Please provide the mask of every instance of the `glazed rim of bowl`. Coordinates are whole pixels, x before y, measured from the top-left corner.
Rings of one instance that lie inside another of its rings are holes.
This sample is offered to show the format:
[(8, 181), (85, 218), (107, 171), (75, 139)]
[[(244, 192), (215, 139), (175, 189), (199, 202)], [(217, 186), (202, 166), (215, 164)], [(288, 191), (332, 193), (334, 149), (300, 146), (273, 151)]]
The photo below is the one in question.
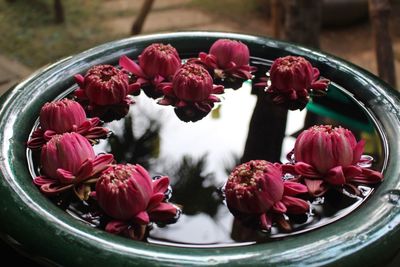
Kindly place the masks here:
[[(291, 44), (262, 37), (229, 33), (205, 32), (181, 32), (177, 33), (150, 35), (125, 39), (104, 44), (58, 62), (36, 72), (2, 97), (0, 113), (0, 172), (0, 223), (4, 238), (21, 248), (36, 260), (51, 264), (108, 266), (112, 264), (153, 265), (207, 265), (214, 264), (239, 265), (243, 264), (258, 265), (278, 264), (283, 265), (311, 264), (315, 265), (338, 264), (351, 266), (355, 264), (373, 265), (390, 261), (400, 249), (396, 244), (400, 237), (400, 165), (396, 163), (400, 154), (400, 95), (375, 76), (347, 62), (314, 50)], [(93, 228), (77, 220), (59, 208), (42, 195), (32, 182), (26, 158), (26, 142), (43, 104), (54, 99), (74, 84), (73, 74), (85, 72), (89, 67), (99, 64), (116, 64), (120, 56), (125, 54), (136, 58), (145, 47), (154, 42), (170, 43), (183, 55), (199, 51), (207, 51), (212, 43), (219, 38), (237, 39), (247, 44), (253, 56), (272, 59), (288, 55), (298, 55), (306, 58), (321, 71), (322, 75), (349, 91), (370, 115), (382, 139), (385, 152), (384, 181), (360, 208), (336, 222), (298, 236), (288, 237), (278, 241), (242, 247), (192, 248), (164, 246), (135, 241), (109, 234), (102, 230)]]

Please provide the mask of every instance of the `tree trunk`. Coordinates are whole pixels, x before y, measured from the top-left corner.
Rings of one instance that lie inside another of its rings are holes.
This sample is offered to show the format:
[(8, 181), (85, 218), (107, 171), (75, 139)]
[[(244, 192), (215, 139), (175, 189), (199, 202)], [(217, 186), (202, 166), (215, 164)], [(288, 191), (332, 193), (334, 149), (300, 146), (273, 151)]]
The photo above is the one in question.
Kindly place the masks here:
[(262, 90), (258, 90), (257, 101), (251, 119), (247, 138), (241, 162), (245, 162), (256, 159), (261, 159), (273, 162), (279, 162), (281, 157), (282, 144), (285, 136), (286, 123), (287, 119), (287, 109), (273, 103), (269, 95), (268, 95)]
[[(320, 34), (322, 15), (322, 0), (316, 0), (312, 1), (308, 0), (285, 0), (285, 17), (284, 32), (286, 40), (292, 42), (297, 43), (315, 48), (320, 48), (320, 39), (319, 41)], [(307, 112), (304, 124), (304, 129), (306, 129), (313, 125), (318, 121), (318, 117), (315, 113)]]
[(143, 26), (144, 23), (147, 16), (151, 9), (154, 2), (154, 0), (145, 0), (138, 15), (131, 28), (131, 34), (134, 35), (140, 34), (142, 30)]
[(54, 0), (54, 5), (55, 19), (55, 23), (59, 24), (64, 23), (65, 19), (64, 10), (62, 3), (62, 0)]
[(316, 48), (319, 48), (319, 39), (321, 24), (321, 20), (322, 0), (285, 0), (284, 2), (285, 16), (284, 33), (286, 40), (297, 43)]
[(282, 25), (284, 20), (284, 16), (283, 12), (284, 12), (283, 8), (283, 4), (282, 1), (278, 0), (271, 0), (271, 17), (273, 32), (273, 37), (278, 39), (281, 38), (282, 29)]
[(369, 11), (372, 25), (375, 48), (377, 61), (378, 71), (379, 76), (384, 80), (394, 87), (396, 87), (396, 81), (393, 49), (392, 42), (389, 30), (389, 17), (391, 8), (389, 0), (369, 0)]

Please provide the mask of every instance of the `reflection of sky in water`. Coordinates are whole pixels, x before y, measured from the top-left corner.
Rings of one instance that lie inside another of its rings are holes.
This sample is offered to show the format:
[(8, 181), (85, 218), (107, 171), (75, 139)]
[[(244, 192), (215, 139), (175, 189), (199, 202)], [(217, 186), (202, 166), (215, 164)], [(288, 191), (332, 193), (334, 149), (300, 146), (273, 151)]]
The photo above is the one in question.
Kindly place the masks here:
[[(158, 239), (156, 240), (148, 240), (153, 243), (163, 243), (163, 240), (173, 240), (179, 243), (196, 245), (197, 241), (199, 245), (204, 244), (232, 243), (235, 241), (231, 239), (231, 226), (233, 221), (233, 217), (226, 213), (230, 212), (226, 209), (220, 209), (223, 211), (216, 215), (221, 218), (216, 219), (216, 220), (204, 213), (200, 213), (195, 216), (190, 216), (182, 215), (179, 220), (180, 227), (176, 227), (173, 225), (168, 225), (164, 228), (155, 227), (150, 234)], [(187, 234), (182, 234), (183, 231)]]

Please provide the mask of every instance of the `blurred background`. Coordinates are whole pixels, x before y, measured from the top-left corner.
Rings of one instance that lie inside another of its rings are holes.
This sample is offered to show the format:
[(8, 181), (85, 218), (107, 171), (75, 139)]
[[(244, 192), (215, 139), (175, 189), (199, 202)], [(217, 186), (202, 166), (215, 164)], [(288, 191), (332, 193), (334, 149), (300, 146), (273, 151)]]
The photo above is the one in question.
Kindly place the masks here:
[(10, 86), (36, 69), (66, 56), (75, 54), (102, 43), (130, 36), (134, 34), (143, 34), (189, 30), (204, 30), (236, 32), (267, 36), (302, 44), (316, 48), (352, 62), (380, 76), (394, 87), (400, 78), (400, 0), (254, 0), (99, 0), (0, 0), (0, 92), (4, 92)]

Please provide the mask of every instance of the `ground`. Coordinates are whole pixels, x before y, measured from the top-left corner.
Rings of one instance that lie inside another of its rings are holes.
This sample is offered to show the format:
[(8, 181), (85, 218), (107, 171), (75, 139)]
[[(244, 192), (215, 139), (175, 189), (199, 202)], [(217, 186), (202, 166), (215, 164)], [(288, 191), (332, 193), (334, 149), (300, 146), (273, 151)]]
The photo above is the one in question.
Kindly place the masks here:
[[(17, 0), (11, 4), (6, 1), (0, 1), (0, 32), (3, 36), (0, 40), (0, 92), (4, 91), (12, 84), (24, 77), (37, 68), (55, 61), (60, 58), (79, 52), (101, 43), (129, 36), (129, 31), (143, 1), (115, 0), (104, 0), (82, 1), (74, 0), (64, 1), (66, 17), (66, 23), (59, 25), (53, 23), (52, 0), (32, 0), (28, 6), (25, 1)], [(170, 32), (186, 30), (205, 30), (234, 32), (254, 34), (268, 36), (272, 35), (271, 25), (263, 12), (261, 0), (244, 1), (232, 0), (155, 0), (155, 4), (144, 25), (143, 34), (159, 32)], [(323, 29), (321, 35), (321, 50), (347, 60), (376, 74), (376, 63), (370, 24), (367, 20), (355, 25), (338, 28)], [(400, 85), (400, 33), (394, 29), (400, 29), (400, 1), (393, 1), (391, 25), (394, 44), (397, 79)]]

